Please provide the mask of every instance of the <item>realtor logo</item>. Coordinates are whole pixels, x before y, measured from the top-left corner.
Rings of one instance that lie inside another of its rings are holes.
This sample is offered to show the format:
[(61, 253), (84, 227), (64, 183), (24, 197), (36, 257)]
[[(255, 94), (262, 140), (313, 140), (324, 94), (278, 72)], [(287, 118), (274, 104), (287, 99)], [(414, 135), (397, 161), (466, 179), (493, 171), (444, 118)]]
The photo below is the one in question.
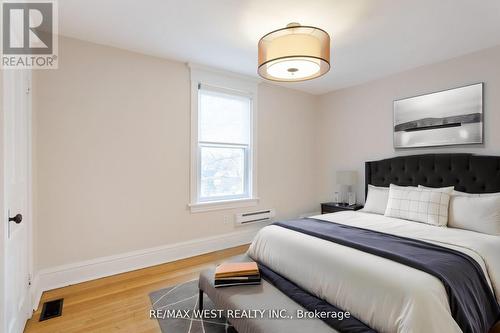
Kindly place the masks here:
[(54, 0), (34, 1), (26, 1), (4, 0), (2, 4), (2, 55), (1, 68), (48, 69), (57, 68), (57, 16), (56, 3)]

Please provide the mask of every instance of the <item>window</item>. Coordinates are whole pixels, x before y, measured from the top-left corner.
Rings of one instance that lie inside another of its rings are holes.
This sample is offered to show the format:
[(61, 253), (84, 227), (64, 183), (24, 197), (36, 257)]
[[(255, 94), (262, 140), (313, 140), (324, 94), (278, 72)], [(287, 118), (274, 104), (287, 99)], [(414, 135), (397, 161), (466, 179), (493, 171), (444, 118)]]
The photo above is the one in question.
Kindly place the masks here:
[(251, 205), (256, 203), (254, 182), (255, 164), (253, 125), (255, 117), (254, 110), (256, 94), (256, 84), (233, 79), (226, 79), (223, 75), (194, 71), (192, 67), (192, 141), (192, 159), (191, 211), (197, 211), (228, 208), (245, 205)]
[(252, 102), (250, 97), (227, 92), (200, 85), (198, 95), (198, 109), (199, 119), (198, 123), (199, 175), (199, 185), (198, 201), (200, 202), (247, 198), (249, 197), (249, 175), (251, 106)]

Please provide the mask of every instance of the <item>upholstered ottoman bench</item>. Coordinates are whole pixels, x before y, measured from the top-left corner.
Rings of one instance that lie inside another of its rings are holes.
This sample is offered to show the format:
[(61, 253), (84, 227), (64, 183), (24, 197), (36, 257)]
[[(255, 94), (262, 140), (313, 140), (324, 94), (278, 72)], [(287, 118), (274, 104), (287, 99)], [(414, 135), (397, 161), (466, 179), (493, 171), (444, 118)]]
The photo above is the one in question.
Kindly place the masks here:
[[(199, 279), (200, 301), (199, 299), (200, 309), (203, 305), (203, 297), (205, 293), (219, 310), (264, 310), (264, 315), (262, 319), (260, 316), (249, 318), (230, 318), (228, 319), (239, 333), (303, 333), (307, 332), (324, 333), (337, 332), (319, 319), (297, 319), (296, 314), (299, 310), (306, 311), (303, 307), (296, 303), (271, 284), (263, 279), (261, 285), (236, 286), (217, 288), (214, 287), (214, 269), (208, 269), (201, 273)], [(233, 257), (230, 261), (251, 261), (252, 259), (245, 255)], [(272, 318), (280, 312), (289, 316), (295, 317), (291, 319), (286, 318), (282, 319), (278, 318)], [(274, 316), (269, 314), (273, 311)]]

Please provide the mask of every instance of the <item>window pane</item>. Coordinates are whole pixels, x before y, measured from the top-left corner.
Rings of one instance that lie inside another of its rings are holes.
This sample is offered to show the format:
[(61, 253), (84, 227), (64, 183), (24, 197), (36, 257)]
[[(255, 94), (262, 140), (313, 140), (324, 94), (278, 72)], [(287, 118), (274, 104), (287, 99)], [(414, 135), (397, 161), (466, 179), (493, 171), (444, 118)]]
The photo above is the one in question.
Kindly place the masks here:
[(199, 137), (199, 141), (212, 142), (233, 143), (248, 144), (250, 139), (250, 114), (251, 102), (250, 98), (242, 96), (225, 94), (202, 89), (199, 91), (200, 97), (200, 110), (199, 114), (200, 120)]
[(210, 147), (201, 146), (201, 179), (200, 198), (208, 199), (213, 197), (234, 196), (241, 196), (245, 194), (245, 148)]

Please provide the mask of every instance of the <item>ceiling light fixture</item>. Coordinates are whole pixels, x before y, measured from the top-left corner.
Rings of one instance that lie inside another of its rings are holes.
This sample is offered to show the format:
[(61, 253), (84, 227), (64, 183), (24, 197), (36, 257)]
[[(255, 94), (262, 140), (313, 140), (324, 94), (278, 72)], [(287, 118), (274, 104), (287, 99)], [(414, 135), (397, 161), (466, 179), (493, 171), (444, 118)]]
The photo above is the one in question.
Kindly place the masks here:
[(276, 30), (265, 35), (261, 38), (258, 44), (258, 72), (261, 77), (269, 80), (286, 82), (301, 81), (313, 79), (323, 75), (329, 71), (330, 67), (330, 37), (326, 31), (312, 26), (302, 26), (298, 23), (290, 23), (284, 28)]

